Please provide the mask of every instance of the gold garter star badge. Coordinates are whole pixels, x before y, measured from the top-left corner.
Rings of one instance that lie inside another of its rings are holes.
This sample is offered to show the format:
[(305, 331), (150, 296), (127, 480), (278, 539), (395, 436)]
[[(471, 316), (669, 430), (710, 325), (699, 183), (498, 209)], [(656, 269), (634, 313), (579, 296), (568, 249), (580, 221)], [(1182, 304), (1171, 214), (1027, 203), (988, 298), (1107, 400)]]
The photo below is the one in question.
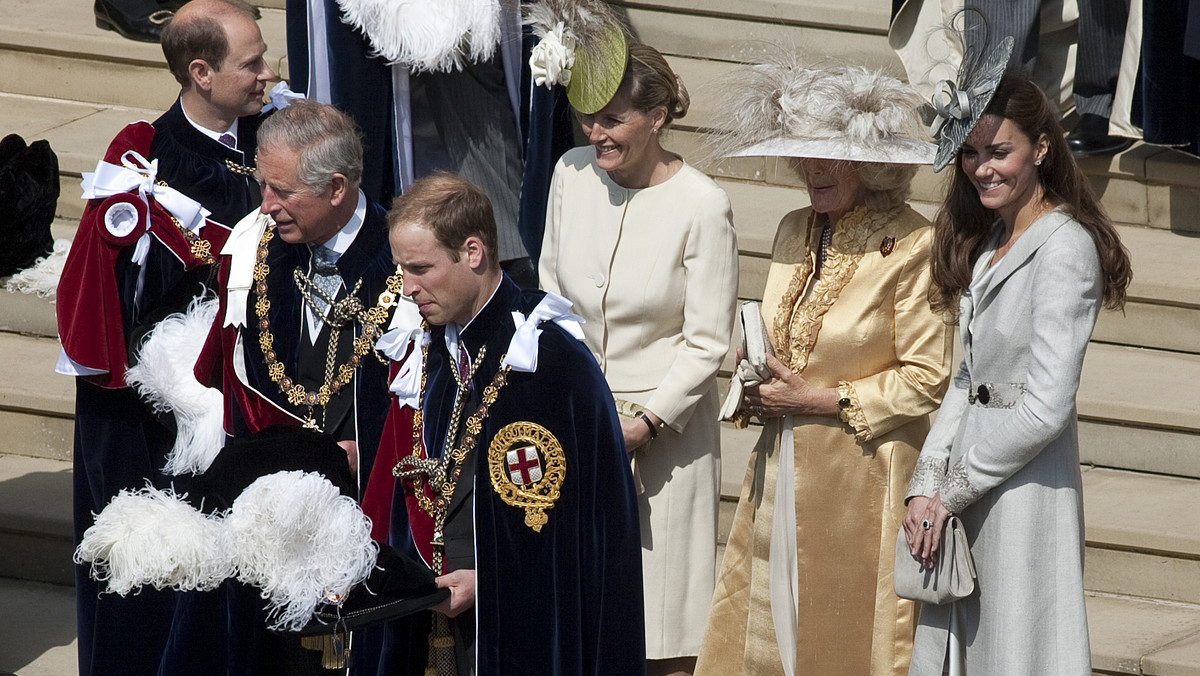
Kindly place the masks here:
[(559, 442), (548, 429), (531, 422), (514, 422), (501, 429), (492, 440), (488, 452), (489, 474), (493, 488), (505, 503), (525, 510), (525, 524), (538, 533), (548, 521), (547, 510), (553, 507), (559, 496), (566, 472), (565, 454)]

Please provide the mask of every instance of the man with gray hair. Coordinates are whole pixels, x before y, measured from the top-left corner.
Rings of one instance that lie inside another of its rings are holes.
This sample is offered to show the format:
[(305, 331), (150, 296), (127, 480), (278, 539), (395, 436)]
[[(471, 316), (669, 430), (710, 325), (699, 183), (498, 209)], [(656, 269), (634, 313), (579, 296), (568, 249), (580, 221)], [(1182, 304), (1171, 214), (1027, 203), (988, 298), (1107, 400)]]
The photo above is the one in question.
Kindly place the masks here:
[[(278, 426), (308, 428), (333, 438), (344, 451), (354, 484), (353, 493), (376, 525), (371, 536), (386, 541), (393, 484), (390, 462), (374, 462), (388, 403), (388, 366), (372, 354), (375, 340), (390, 327), (400, 299), (401, 275), (390, 256), (385, 211), (368, 200), (359, 187), (362, 174), (362, 145), (354, 121), (331, 106), (301, 99), (268, 118), (258, 130), (258, 177), (264, 198), (260, 209), (239, 221), (221, 253), (218, 314), (194, 371), (199, 382), (222, 391), (225, 401), (225, 432), (236, 439), (270, 436)], [(230, 651), (250, 673), (275, 673), (282, 660), (311, 661), (302, 655), (297, 659), (298, 641), (264, 635), (266, 613), (254, 589), (235, 594)], [(287, 673), (305, 672), (292, 661)]]

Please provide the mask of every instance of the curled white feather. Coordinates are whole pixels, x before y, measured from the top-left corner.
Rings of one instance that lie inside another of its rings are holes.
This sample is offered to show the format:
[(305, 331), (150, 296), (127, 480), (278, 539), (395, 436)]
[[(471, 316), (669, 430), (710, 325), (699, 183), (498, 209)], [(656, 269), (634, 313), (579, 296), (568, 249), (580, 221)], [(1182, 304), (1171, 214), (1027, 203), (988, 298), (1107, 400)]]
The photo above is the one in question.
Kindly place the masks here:
[(54, 303), (58, 283), (72, 242), (66, 239), (56, 239), (53, 244), (52, 252), (47, 256), (37, 259), (32, 266), (15, 274), (8, 280), (6, 287), (9, 292), (18, 293), (35, 294), (42, 298), (48, 298)]
[(217, 312), (217, 300), (195, 299), (185, 313), (170, 314), (150, 332), (139, 349), (138, 363), (127, 371), (126, 379), (156, 411), (173, 413), (177, 424), (176, 440), (163, 471), (169, 474), (201, 473), (208, 469), (224, 444), (223, 415), (223, 399), (220, 391), (201, 385), (195, 378), (193, 369)]
[(371, 523), (353, 499), (342, 495), (331, 483), (319, 474), (291, 471), (260, 477), (236, 499), (226, 518), (225, 545), (230, 552), (240, 581), (261, 588), (263, 598), (268, 601), (268, 622), (271, 629), (298, 630), (308, 622), (319, 605), (333, 598), (343, 598), (358, 584), (366, 579), (375, 565), (379, 546), (370, 539)]
[(465, 62), (485, 61), (493, 56), (500, 39), (500, 3), (495, 0), (338, 0), (344, 22), (362, 31), (370, 43), (374, 54), (381, 56), (390, 64), (401, 64), (418, 71), (444, 72), (461, 68)]
[(97, 515), (94, 524), (87, 529), (74, 555), (75, 563), (91, 563), (91, 574), (94, 579), (107, 582), (107, 591), (123, 596), (148, 584), (158, 589), (171, 588), (184, 591), (213, 589), (233, 573), (233, 566), (222, 544), (220, 516), (205, 516), (172, 492), (148, 487), (137, 491), (123, 490)]

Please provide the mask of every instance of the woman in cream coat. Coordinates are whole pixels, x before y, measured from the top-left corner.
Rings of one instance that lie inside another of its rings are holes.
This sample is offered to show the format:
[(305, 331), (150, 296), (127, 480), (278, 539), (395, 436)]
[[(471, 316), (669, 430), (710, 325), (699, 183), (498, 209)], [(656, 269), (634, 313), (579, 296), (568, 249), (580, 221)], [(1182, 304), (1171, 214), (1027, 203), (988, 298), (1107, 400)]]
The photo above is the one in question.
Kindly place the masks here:
[(939, 233), (933, 254), (936, 304), (957, 307), (964, 358), (928, 437), (909, 488), (905, 532), (916, 557), (933, 560), (944, 520), (952, 513), (962, 517), (979, 577), (975, 593), (955, 603), (922, 608), (910, 674), (940, 676), (948, 661), (950, 674), (1048, 674), (1082, 676), (1091, 673), (1082, 578), (1084, 535), (1075, 399), (1087, 345), (1101, 305), (1120, 308), (1130, 276), (1128, 257), (1070, 153), (1051, 107), (1038, 87), (1022, 77), (1006, 74), (958, 156), (951, 189), (937, 223)]
[[(917, 165), (932, 161), (933, 147), (908, 135), (920, 129), (917, 95), (897, 80), (856, 68), (814, 71), (770, 65), (739, 73), (750, 91), (743, 109), (768, 111), (768, 127), (790, 121), (775, 137), (739, 150), (743, 155), (774, 154), (805, 158), (797, 161), (813, 206), (786, 215), (778, 227), (761, 307), (774, 357), (766, 360), (771, 372), (761, 384), (746, 387), (745, 409), (764, 421), (763, 433), (754, 450), (738, 504), (696, 673), (700, 674), (862, 676), (868, 674), (898, 676), (907, 671), (916, 612), (913, 602), (896, 598), (892, 582), (894, 547), (904, 513), (904, 490), (949, 374), (951, 330), (929, 307), (931, 224), (904, 203)], [(776, 92), (820, 93), (819, 98), (779, 97)], [(783, 111), (757, 105), (756, 91)], [(888, 120), (883, 129), (866, 121)]]
[(629, 45), (630, 65), (620, 88), (607, 107), (579, 119), (593, 144), (565, 153), (553, 175), (540, 267), (543, 288), (567, 296), (584, 320), (585, 339), (601, 367), (622, 411), (625, 441), (644, 489), (640, 501), (648, 673), (691, 673), (715, 580), (717, 521), (720, 482), (717, 371), (729, 347), (738, 281), (737, 248), (728, 198), (709, 178), (658, 145), (660, 129), (687, 111), (687, 94), (660, 54), (651, 47), (634, 43)]

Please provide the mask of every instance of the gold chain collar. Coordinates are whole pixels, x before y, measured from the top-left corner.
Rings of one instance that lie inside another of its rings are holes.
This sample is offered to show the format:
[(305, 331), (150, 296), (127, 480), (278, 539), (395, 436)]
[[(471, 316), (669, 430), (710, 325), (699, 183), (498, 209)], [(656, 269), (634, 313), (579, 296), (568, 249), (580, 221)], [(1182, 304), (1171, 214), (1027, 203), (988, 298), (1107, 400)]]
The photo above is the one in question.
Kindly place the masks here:
[[(477, 443), (477, 437), (500, 391), (506, 385), (511, 366), (504, 365), (498, 370), (491, 383), (484, 388), (480, 407), (467, 420), (462, 441), (439, 458), (431, 458), (426, 455), (422, 441), (424, 415), (419, 408), (413, 412), (412, 427), (412, 454), (402, 459), (393, 469), (393, 475), (398, 478), (411, 478), (419, 507), (434, 519), (432, 570), (441, 575), (444, 546), (443, 530), (448, 508), (467, 456)], [(446, 432), (448, 441), (457, 435), (458, 419), (462, 405), (459, 400), (470, 381), (470, 377), (460, 381), (456, 371), (456, 402), (450, 425)], [(427, 382), (426, 364), (429, 345), (422, 345), (421, 382), (418, 401), (423, 403)], [(483, 359), (486, 345), (477, 356), (476, 369)], [(424, 491), (426, 482), (435, 496), (432, 500)], [(501, 355), (501, 364), (507, 355)], [(451, 364), (453, 370), (457, 365)]]
[(362, 326), (362, 335), (354, 339), (352, 356), (337, 369), (327, 369), (326, 382), (315, 392), (309, 391), (286, 375), (285, 368), (276, 356), (269, 318), (270, 301), (267, 297), (267, 278), (270, 272), (267, 262), (267, 245), (274, 236), (274, 227), (268, 227), (263, 233), (258, 246), (253, 276), (256, 294), (255, 313), (258, 320), (259, 345), (266, 361), (268, 377), (275, 383), (293, 406), (308, 406), (308, 412), (305, 427), (317, 428), (314, 410), (316, 406), (326, 406), (333, 395), (352, 380), (355, 371), (362, 359), (372, 350), (380, 332), (379, 327), (387, 320), (388, 308), (396, 306), (403, 281), (402, 271), (399, 267), (386, 281), (385, 288), (379, 295), (375, 306), (359, 315)]
[[(187, 229), (170, 211), (163, 207), (164, 212), (189, 244), (190, 254), (201, 263), (210, 265), (215, 263), (215, 258), (212, 254), (211, 243), (198, 234)], [(168, 183), (160, 179), (155, 181), (156, 186), (170, 187)]]

